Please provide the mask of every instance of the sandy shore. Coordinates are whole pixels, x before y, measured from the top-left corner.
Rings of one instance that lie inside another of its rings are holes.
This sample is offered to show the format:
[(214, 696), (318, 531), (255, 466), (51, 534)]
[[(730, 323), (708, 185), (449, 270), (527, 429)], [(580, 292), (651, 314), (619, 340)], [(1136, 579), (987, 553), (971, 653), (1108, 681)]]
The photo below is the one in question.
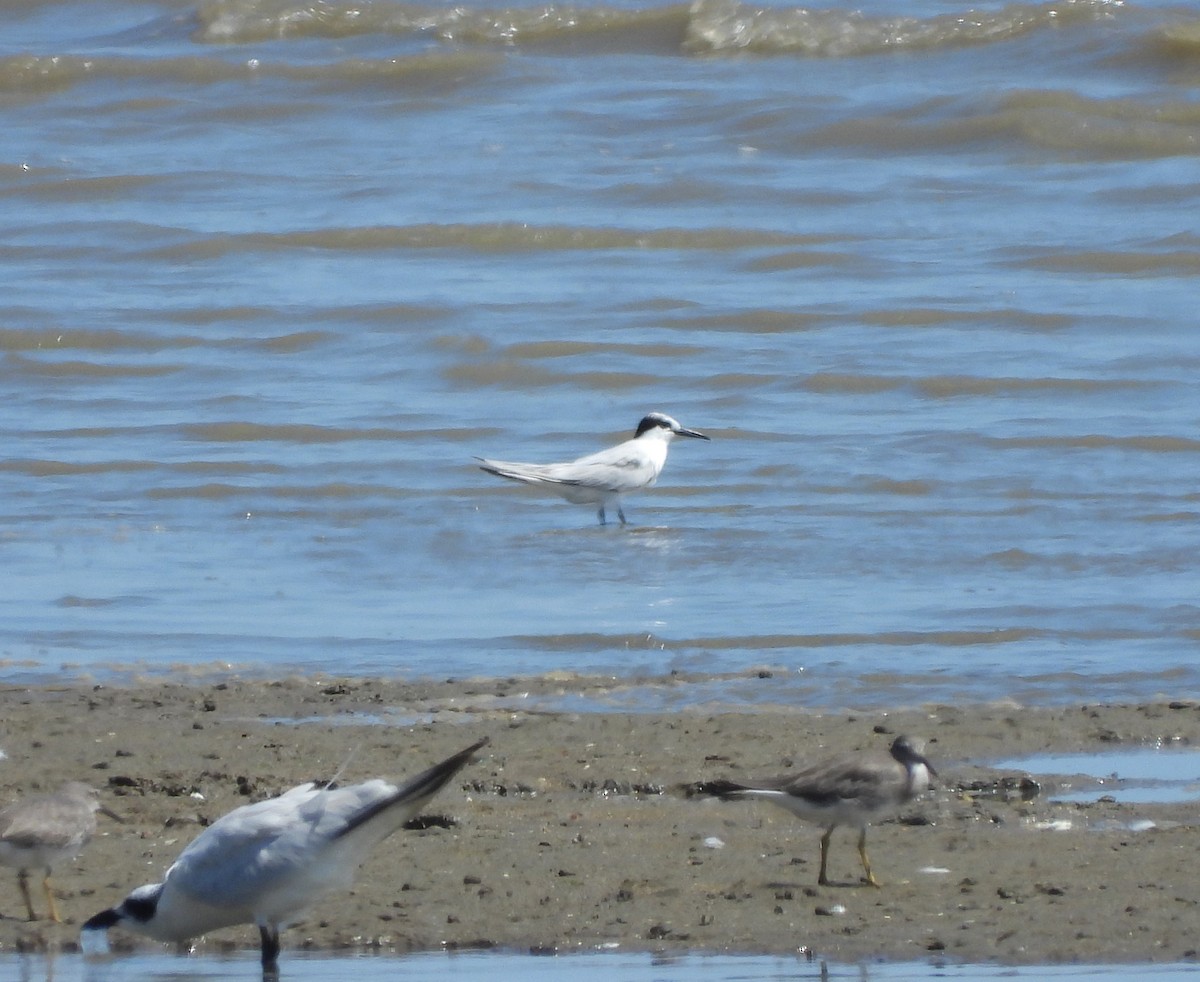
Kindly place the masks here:
[[(493, 741), (430, 808), (453, 823), (399, 834), (378, 850), (351, 895), (329, 896), (309, 921), (286, 932), (283, 948), (373, 948), (402, 951), (450, 946), (569, 951), (616, 945), (625, 951), (806, 952), (832, 960), (929, 958), (1016, 963), (1075, 961), (1171, 961), (1195, 958), (1200, 942), (1200, 834), (1193, 805), (1052, 804), (1047, 791), (1025, 801), (987, 761), (1032, 752), (1121, 749), (1166, 743), (1200, 746), (1200, 702), (1038, 709), (979, 706), (845, 714), (685, 711), (659, 714), (523, 712), (501, 705), (516, 689), (570, 693), (573, 683), (522, 680), (409, 684), (371, 680), (298, 679), (281, 682), (2, 689), (0, 803), (77, 778), (101, 788), (103, 801), (126, 819), (122, 826), (101, 817), (100, 832), (80, 858), (55, 873), (65, 924), (27, 923), (14, 885), (0, 894), (0, 949), (75, 946), (81, 921), (161, 873), (204, 824), (237, 806), (347, 767), (342, 780), (411, 775), (485, 734)], [(767, 805), (688, 798), (681, 786), (705, 778), (776, 773), (814, 757), (865, 747), (885, 749), (893, 733), (921, 736), (941, 774), (936, 789), (869, 833), (870, 854), (883, 889), (861, 886), (852, 830), (835, 832), (829, 873), (842, 885), (816, 886), (819, 831)], [(257, 947), (257, 931), (239, 927), (202, 941), (211, 950)], [(115, 946), (151, 944), (112, 932)]]

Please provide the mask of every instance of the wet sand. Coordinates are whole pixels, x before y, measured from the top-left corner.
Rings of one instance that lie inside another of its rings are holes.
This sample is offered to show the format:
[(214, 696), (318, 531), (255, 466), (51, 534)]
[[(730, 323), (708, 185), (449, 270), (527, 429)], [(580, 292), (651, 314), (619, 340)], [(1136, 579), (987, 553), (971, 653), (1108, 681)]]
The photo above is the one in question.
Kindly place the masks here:
[[(101, 816), (99, 833), (82, 855), (54, 875), (65, 923), (26, 922), (11, 870), (0, 868), (13, 885), (0, 893), (0, 949), (75, 948), (81, 921), (161, 873), (202, 827), (230, 809), (345, 768), (342, 781), (413, 774), (485, 734), (493, 741), (428, 810), (445, 821), (394, 836), (374, 853), (352, 893), (327, 897), (308, 921), (284, 933), (284, 955), (293, 948), (395, 950), (492, 947), (521, 951), (625, 950), (811, 954), (829, 960), (944, 958), (1008, 963), (1185, 960), (1200, 948), (1200, 837), (1195, 804), (1053, 803), (1046, 784), (1028, 801), (1019, 790), (1020, 772), (992, 770), (987, 761), (1036, 752), (1105, 751), (1157, 745), (1200, 746), (1200, 701), (1045, 708), (959, 706), (820, 715), (797, 711), (527, 712), (506, 704), (525, 691), (554, 696), (588, 691), (588, 681), (510, 680), (416, 684), (324, 678), (198, 684), (2, 689), (0, 803), (80, 778), (102, 789), (102, 801), (126, 819), (120, 826)], [(816, 886), (819, 830), (765, 804), (687, 797), (685, 785), (707, 778), (777, 773), (817, 757), (863, 748), (885, 749), (896, 732), (922, 737), (940, 774), (934, 790), (869, 831), (868, 846), (881, 889), (861, 884), (853, 829), (834, 832), (828, 887)], [(220, 931), (201, 942), (202, 950), (257, 949), (255, 928)], [(114, 930), (114, 948), (153, 945)]]

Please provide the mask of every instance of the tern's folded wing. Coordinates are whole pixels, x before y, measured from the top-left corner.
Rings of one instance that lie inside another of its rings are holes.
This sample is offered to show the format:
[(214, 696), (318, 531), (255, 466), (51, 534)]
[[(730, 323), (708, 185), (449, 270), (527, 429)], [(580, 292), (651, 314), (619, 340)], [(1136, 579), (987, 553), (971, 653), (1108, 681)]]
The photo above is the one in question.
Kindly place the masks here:
[(657, 474), (651, 463), (639, 454), (627, 454), (622, 456), (596, 460), (585, 458), (575, 462), (543, 465), (487, 460), (480, 462), (483, 469), (495, 475), (529, 484), (543, 484), (585, 488), (609, 492), (616, 492), (636, 490), (653, 484)]
[(568, 464), (554, 465), (556, 478), (563, 483), (569, 483), (577, 486), (612, 491), (633, 491), (653, 485), (657, 477), (659, 469), (649, 457), (638, 449), (620, 446), (585, 457)]

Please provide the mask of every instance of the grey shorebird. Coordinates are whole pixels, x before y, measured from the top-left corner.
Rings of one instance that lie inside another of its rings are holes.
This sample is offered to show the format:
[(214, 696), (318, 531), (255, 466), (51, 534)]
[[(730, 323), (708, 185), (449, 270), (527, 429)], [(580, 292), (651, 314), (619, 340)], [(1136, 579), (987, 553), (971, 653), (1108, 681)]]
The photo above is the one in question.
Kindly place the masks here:
[(844, 755), (776, 778), (746, 782), (722, 780), (704, 782), (694, 787), (699, 793), (728, 798), (751, 798), (764, 800), (786, 809), (801, 819), (827, 827), (820, 840), (819, 884), (828, 886), (827, 863), (830, 840), (834, 829), (840, 825), (859, 826), (858, 851), (868, 884), (880, 886), (872, 871), (866, 849), (867, 825), (876, 818), (893, 811), (927, 789), (936, 771), (924, 755), (922, 744), (906, 736), (898, 736), (891, 745), (889, 754), (860, 753)]
[(627, 524), (621, 503), (622, 496), (654, 486), (666, 460), (670, 441), (676, 436), (710, 440), (705, 434), (683, 427), (676, 419), (654, 411), (640, 421), (633, 438), (613, 447), (564, 463), (540, 464), (512, 462), (477, 457), (482, 471), (556, 493), (572, 503), (598, 505), (599, 524), (606, 525), (606, 509), (615, 509), (621, 524)]
[(160, 883), (137, 887), (117, 906), (98, 913), (83, 925), (84, 932), (103, 931), (118, 925), (160, 941), (180, 943), (224, 927), (253, 922), (259, 928), (263, 974), (271, 978), (277, 973), (281, 930), (301, 920), (318, 899), (335, 889), (349, 889), (356, 873), (372, 849), (414, 817), (488, 741), (486, 737), (398, 786), (381, 779), (338, 788), (308, 782), (274, 798), (237, 808), (216, 821), (186, 847)]
[(0, 863), (18, 869), (18, 884), (31, 922), (37, 920), (28, 885), (29, 870), (36, 869), (45, 871), (42, 882), (51, 921), (62, 923), (49, 880), (54, 866), (79, 854), (96, 832), (96, 811), (120, 822), (120, 818), (99, 802), (97, 790), (81, 782), (68, 782), (55, 792), (28, 796), (0, 810)]

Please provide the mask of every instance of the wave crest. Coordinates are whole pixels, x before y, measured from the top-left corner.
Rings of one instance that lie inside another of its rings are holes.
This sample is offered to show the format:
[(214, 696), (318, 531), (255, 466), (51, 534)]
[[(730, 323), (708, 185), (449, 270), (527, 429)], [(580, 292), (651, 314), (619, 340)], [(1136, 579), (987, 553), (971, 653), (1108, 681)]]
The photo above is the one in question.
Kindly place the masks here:
[(1014, 3), (993, 11), (968, 10), (922, 18), (908, 15), (870, 16), (853, 10), (758, 7), (731, 0), (696, 0), (692, 3), (629, 9), (548, 4), (531, 7), (472, 9), (460, 6), (429, 6), (337, 0), (316, 3), (291, 0), (208, 0), (197, 9), (198, 40), (213, 43), (245, 43), (276, 39), (380, 34), (476, 45), (570, 45), (588, 51), (667, 49), (696, 54), (747, 51), (763, 54), (796, 54), (815, 57), (861, 56), (897, 50), (948, 47), (1002, 41), (1042, 29), (1112, 17), (1124, 0), (1049, 0), (1043, 3)]

